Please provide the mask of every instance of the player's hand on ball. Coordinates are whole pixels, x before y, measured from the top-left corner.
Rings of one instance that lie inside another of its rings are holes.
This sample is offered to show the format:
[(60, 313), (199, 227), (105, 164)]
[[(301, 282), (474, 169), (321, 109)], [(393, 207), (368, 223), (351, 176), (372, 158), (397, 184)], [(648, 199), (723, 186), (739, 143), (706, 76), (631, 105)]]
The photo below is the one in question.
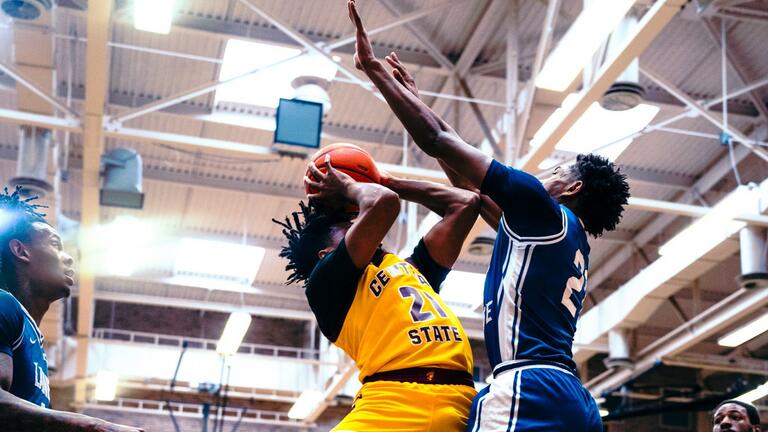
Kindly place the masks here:
[(333, 168), (330, 155), (326, 155), (324, 164), (326, 171), (324, 174), (312, 161), (308, 168), (312, 178), (305, 176), (304, 179), (305, 185), (309, 186), (309, 190), (313, 190), (317, 192), (308, 194), (308, 199), (331, 208), (339, 207), (348, 201), (346, 194), (347, 190), (351, 184), (355, 183), (354, 179), (345, 173)]

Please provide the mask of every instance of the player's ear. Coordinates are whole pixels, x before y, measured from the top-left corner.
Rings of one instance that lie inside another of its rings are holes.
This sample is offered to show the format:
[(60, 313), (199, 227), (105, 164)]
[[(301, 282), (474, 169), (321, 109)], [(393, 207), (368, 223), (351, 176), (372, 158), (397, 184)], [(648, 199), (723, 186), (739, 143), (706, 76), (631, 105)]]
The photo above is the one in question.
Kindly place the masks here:
[(581, 180), (576, 180), (568, 185), (562, 193), (561, 195), (567, 196), (571, 196), (576, 194), (582, 189), (583, 185), (583, 181)]
[(30, 259), (28, 247), (24, 243), (17, 239), (12, 239), (9, 243), (9, 248), (12, 255), (18, 260), (23, 262), (28, 263)]
[(330, 248), (320, 249), (322, 250), (318, 251), (318, 258), (322, 260), (326, 255), (332, 251), (332, 248), (328, 247)]

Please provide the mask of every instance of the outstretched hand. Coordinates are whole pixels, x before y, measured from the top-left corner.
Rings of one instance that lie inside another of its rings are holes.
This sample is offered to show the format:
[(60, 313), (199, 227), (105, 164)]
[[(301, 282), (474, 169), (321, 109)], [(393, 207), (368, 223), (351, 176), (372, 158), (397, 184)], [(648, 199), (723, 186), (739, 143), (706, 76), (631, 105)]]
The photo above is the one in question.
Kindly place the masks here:
[(312, 161), (308, 168), (312, 178), (308, 176), (304, 176), (304, 183), (312, 193), (307, 196), (310, 202), (315, 202), (326, 208), (340, 208), (348, 201), (347, 192), (349, 186), (355, 182), (350, 176), (343, 172), (332, 167), (330, 155), (326, 155), (324, 163), (327, 172), (323, 173)]
[(357, 9), (355, 0), (348, 0), (348, 11), (350, 19), (356, 27), (356, 51), (354, 57), (356, 69), (365, 70), (368, 65), (377, 61), (370, 40), (362, 22), (362, 20)]
[(419, 99), (419, 92), (414, 79), (410, 73), (398, 58), (395, 52), (392, 52), (384, 58), (392, 68), (392, 74), (396, 80), (415, 96)]

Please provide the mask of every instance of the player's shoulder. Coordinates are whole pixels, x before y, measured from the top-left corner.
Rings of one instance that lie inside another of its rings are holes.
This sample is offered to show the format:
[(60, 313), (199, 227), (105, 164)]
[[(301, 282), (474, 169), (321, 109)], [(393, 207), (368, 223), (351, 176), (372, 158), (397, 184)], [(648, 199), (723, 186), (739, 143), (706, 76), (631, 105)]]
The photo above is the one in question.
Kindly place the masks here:
[(7, 313), (11, 312), (14, 313), (23, 314), (20, 303), (18, 301), (13, 295), (6, 291), (0, 289), (0, 312)]

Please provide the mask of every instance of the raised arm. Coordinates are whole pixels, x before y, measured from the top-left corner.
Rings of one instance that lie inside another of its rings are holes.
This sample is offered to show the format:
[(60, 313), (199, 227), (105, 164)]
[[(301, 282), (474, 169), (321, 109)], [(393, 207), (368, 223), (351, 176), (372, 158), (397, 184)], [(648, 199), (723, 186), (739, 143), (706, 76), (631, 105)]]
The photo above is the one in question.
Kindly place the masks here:
[(346, 174), (333, 168), (331, 164), (330, 155), (326, 155), (325, 164), (328, 173), (323, 173), (311, 162), (309, 168), (316, 181), (305, 177), (305, 183), (319, 192), (308, 196), (309, 200), (324, 204), (336, 204), (340, 201), (346, 200), (357, 204), (359, 208), (359, 214), (345, 234), (344, 240), (352, 262), (359, 268), (363, 268), (369, 263), (377, 249), (399, 214), (399, 198), (396, 193), (380, 185), (371, 183), (358, 183)]
[(476, 187), (480, 187), (492, 158), (462, 140), (455, 131), (396, 78), (399, 73), (396, 68), (393, 77), (381, 61), (376, 58), (356, 7), (355, 0), (348, 0), (348, 6), (350, 18), (356, 26), (357, 34), (355, 61), (358, 68), (363, 70), (382, 94), (392, 110), (420, 148), (430, 156), (443, 160)]
[(477, 194), (469, 191), (436, 183), (423, 181), (403, 179), (387, 176), (382, 182), (404, 199), (421, 204), (443, 217), (424, 237), (423, 241), (432, 259), (442, 267), (451, 268), (460, 254), (463, 243), (475, 222), (479, 211), (480, 200)]

